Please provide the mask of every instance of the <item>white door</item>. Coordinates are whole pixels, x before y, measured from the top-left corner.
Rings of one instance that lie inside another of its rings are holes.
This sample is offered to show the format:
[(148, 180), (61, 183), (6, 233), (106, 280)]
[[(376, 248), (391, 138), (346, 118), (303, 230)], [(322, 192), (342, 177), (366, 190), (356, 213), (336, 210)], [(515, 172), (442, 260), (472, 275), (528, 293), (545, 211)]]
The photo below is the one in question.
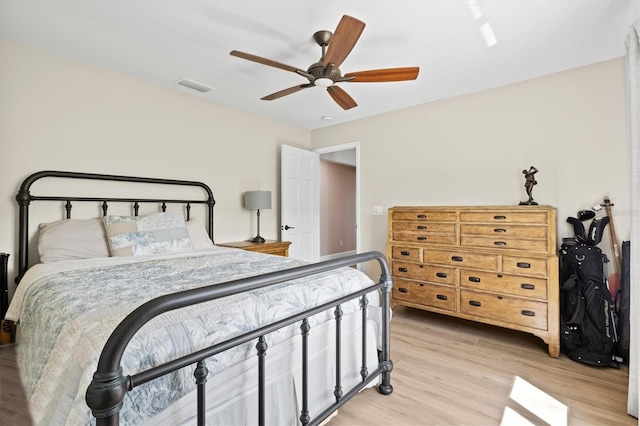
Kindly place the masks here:
[(289, 249), (289, 256), (298, 259), (315, 262), (319, 260), (319, 155), (313, 152), (285, 145), (281, 145), (281, 240), (291, 242)]

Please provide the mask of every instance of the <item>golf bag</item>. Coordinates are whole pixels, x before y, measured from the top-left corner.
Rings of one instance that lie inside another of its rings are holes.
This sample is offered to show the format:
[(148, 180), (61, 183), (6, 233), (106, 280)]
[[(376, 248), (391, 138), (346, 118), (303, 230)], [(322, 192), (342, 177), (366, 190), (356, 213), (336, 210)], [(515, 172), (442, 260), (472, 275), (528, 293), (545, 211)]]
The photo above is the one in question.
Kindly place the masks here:
[[(595, 366), (617, 366), (614, 360), (614, 347), (617, 340), (615, 319), (613, 314), (611, 296), (607, 287), (606, 264), (609, 260), (596, 245), (601, 239), (607, 221), (598, 221), (590, 230), (589, 234), (576, 232), (576, 238), (564, 238), (560, 251), (560, 303), (561, 349), (571, 360)], [(577, 225), (574, 218), (569, 218), (567, 222)]]

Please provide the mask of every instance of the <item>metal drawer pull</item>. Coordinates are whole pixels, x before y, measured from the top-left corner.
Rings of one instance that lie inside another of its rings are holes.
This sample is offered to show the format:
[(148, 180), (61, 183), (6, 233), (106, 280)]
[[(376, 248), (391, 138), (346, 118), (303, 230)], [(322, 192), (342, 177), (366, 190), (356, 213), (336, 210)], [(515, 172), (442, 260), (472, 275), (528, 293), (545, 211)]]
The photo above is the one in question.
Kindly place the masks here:
[(405, 267), (401, 267), (397, 269), (399, 270), (397, 271), (402, 272), (408, 272), (408, 269)]
[(421, 214), (416, 216), (418, 217), (416, 218), (421, 219), (426, 219), (427, 216), (425, 214)]
[(493, 217), (494, 219), (499, 220), (505, 220), (506, 218), (506, 216), (502, 215), (497, 215)]
[(437, 272), (436, 275), (439, 278), (447, 278), (447, 274), (443, 272)]
[(410, 251), (402, 251), (399, 253), (403, 256), (409, 256), (411, 255)]
[(463, 257), (459, 256), (452, 256), (451, 259), (452, 261), (461, 262), (463, 261)]
[(494, 229), (494, 232), (499, 233), (503, 233), (507, 232), (507, 230), (503, 228), (498, 228)]
[(437, 299), (445, 301), (447, 300), (447, 296), (446, 295), (442, 295), (438, 294), (436, 297)]
[(401, 293), (408, 293), (408, 289), (406, 288), (402, 288), (402, 287), (397, 290)]
[(494, 245), (501, 246), (506, 246), (507, 244), (506, 242), (502, 241), (496, 241), (495, 240)]
[(533, 290), (535, 289), (535, 285), (526, 283), (522, 283), (521, 286), (522, 289)]
[(479, 307), (481, 306), (481, 302), (477, 301), (469, 301), (469, 305)]
[(526, 262), (519, 262), (515, 265), (520, 268), (530, 268), (531, 266), (531, 264)]
[(421, 230), (426, 230), (427, 228), (426, 226), (422, 225), (416, 227), (418, 228), (416, 229)]
[(416, 240), (422, 241), (426, 241), (427, 239), (427, 237), (421, 236), (416, 238), (418, 239)]
[(527, 316), (531, 316), (531, 317), (535, 316), (535, 312), (528, 310), (522, 310), (521, 313), (522, 315)]
[(473, 276), (468, 278), (469, 281), (477, 283), (481, 282), (481, 279), (478, 277), (473, 277)]

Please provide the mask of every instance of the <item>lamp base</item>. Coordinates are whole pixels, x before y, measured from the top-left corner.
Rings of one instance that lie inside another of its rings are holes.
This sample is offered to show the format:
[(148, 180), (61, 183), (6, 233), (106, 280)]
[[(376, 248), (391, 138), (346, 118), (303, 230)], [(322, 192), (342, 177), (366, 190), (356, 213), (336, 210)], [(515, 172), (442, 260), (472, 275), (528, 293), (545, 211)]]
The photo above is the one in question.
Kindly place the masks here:
[(250, 240), (251, 242), (258, 243), (264, 243), (265, 241), (265, 239), (259, 235), (254, 238)]

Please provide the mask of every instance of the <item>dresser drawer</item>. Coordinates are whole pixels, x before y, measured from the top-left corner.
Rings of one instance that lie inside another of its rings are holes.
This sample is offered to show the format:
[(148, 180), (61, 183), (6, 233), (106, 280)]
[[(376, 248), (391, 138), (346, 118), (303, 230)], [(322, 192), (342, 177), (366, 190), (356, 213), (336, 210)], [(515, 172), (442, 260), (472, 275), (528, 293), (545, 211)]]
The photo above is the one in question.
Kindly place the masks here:
[(455, 267), (463, 267), (477, 269), (494, 270), (498, 270), (498, 255), (465, 252), (454, 250), (439, 250), (425, 249), (423, 255), (423, 262), (454, 266)]
[(418, 221), (409, 221), (405, 222), (393, 222), (393, 232), (401, 231), (405, 231), (425, 233), (434, 233), (455, 235), (455, 231), (456, 229), (455, 224), (439, 223), (422, 223)]
[(471, 212), (462, 211), (460, 214), (460, 222), (476, 222), (499, 223), (522, 223), (543, 224), (547, 224), (547, 212), (508, 212), (497, 210), (493, 211)]
[(416, 262), (421, 262), (421, 249), (416, 247), (392, 246), (392, 259), (399, 259)]
[(539, 258), (534, 258), (514, 256), (503, 256), (502, 261), (502, 272), (508, 273), (531, 276), (548, 277), (547, 259)]
[(501, 249), (524, 250), (531, 252), (545, 253), (547, 250), (547, 240), (531, 240), (516, 238), (511, 238), (495, 236), (491, 238), (487, 237), (473, 236), (468, 236), (462, 235), (461, 238), (460, 245), (464, 247), (475, 247)]
[(428, 233), (406, 232), (393, 232), (393, 239), (396, 241), (417, 242), (429, 244), (451, 245), (455, 244), (456, 240), (455, 235), (430, 234)]
[(439, 285), (401, 280), (395, 280), (392, 295), (393, 300), (400, 300), (418, 304), (447, 310), (451, 311), (455, 311), (456, 307), (455, 299), (456, 295), (455, 288)]
[(498, 225), (478, 224), (461, 224), (460, 230), (461, 236), (481, 236), (495, 238), (507, 238), (512, 237), (547, 240), (548, 229), (546, 226), (532, 225), (520, 225), (502, 224)]
[(442, 266), (430, 265), (424, 265), (416, 263), (397, 261), (394, 260), (392, 264), (392, 275), (395, 277), (400, 277), (423, 281), (428, 281), (434, 283), (447, 284), (454, 285), (456, 282), (456, 273), (455, 268), (450, 268)]
[(547, 304), (542, 302), (484, 293), (479, 293), (466, 290), (461, 290), (460, 295), (460, 309), (462, 313), (506, 322), (519, 325), (543, 330), (547, 330)]
[(456, 222), (456, 211), (442, 211), (420, 210), (400, 210), (396, 211), (394, 210), (392, 214), (392, 219), (395, 221), (418, 221), (441, 222)]
[(460, 272), (460, 286), (466, 288), (520, 296), (539, 299), (546, 300), (547, 296), (547, 281), (546, 279), (496, 273), (463, 269)]

